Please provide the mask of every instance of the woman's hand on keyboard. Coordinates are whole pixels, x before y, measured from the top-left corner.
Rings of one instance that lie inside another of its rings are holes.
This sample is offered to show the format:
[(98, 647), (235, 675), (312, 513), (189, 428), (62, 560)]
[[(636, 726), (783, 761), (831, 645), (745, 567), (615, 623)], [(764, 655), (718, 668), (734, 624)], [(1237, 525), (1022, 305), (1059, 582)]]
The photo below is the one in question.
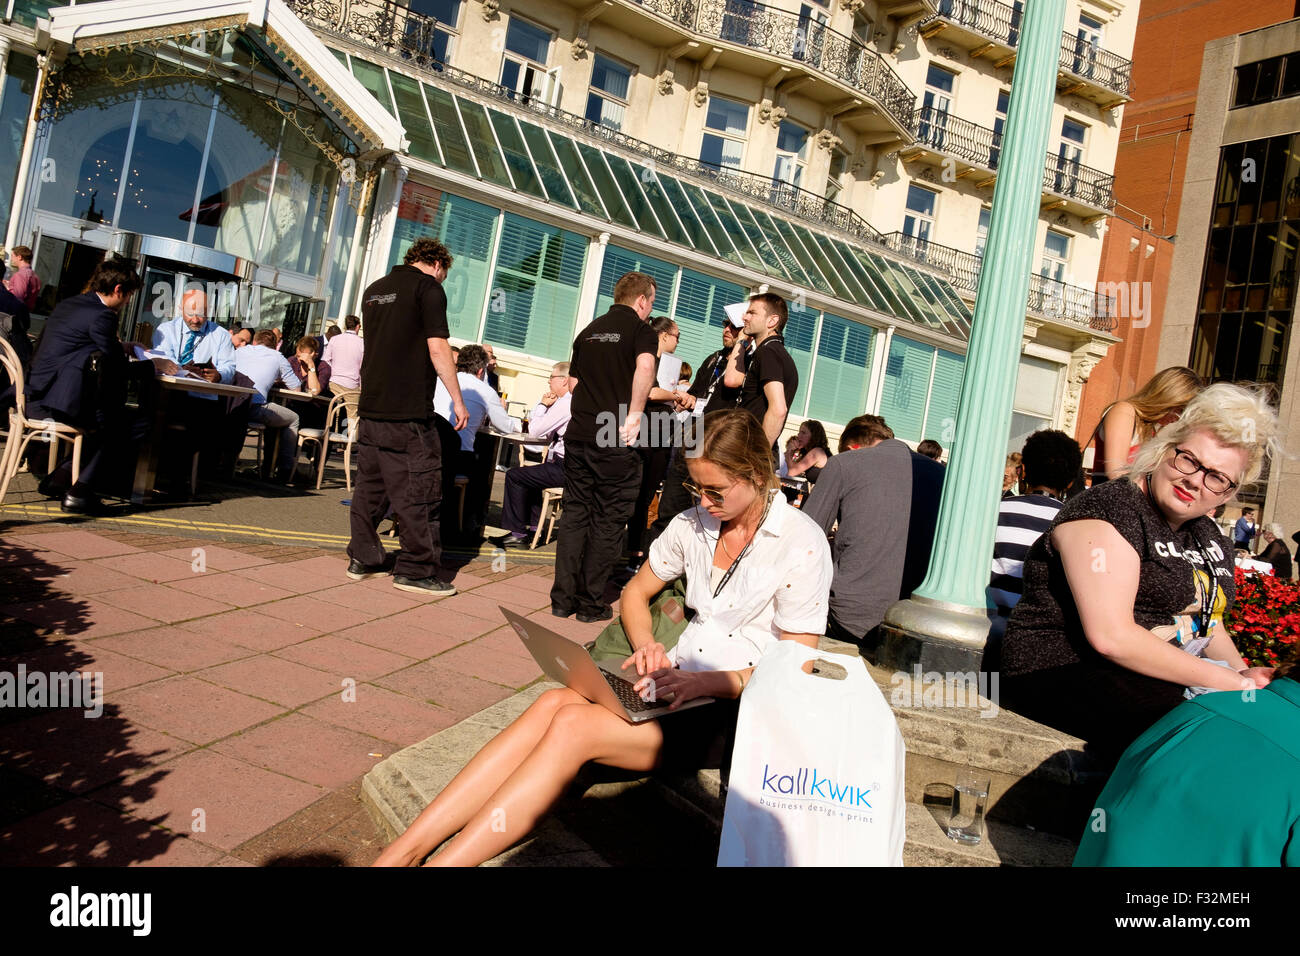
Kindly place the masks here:
[(639, 648), (620, 665), (625, 672), (630, 667), (635, 667), (635, 673), (639, 676), (644, 676), (658, 670), (673, 668), (673, 664), (668, 657), (666, 649), (661, 643), (652, 642)]

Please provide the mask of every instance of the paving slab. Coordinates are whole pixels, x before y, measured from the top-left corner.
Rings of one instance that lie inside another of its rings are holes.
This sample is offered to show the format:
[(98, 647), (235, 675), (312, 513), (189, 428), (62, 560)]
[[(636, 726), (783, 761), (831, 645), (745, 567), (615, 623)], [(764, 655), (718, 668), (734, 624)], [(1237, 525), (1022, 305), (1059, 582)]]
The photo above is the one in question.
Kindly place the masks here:
[(248, 764), (277, 772), (320, 787), (332, 789), (346, 786), (368, 771), (382, 758), (393, 752), (395, 745), (391, 742), (329, 724), (300, 713), (293, 713), (217, 742), (209, 749), (241, 760)]
[(449, 710), (422, 702), (373, 684), (357, 683), (354, 700), (344, 700), (341, 692), (302, 708), (302, 713), (333, 725), (404, 745), (436, 732), (455, 722), (458, 716)]
[(340, 684), (333, 674), (289, 660), (285, 660), (271, 655), (259, 655), (241, 660), (212, 667), (195, 673), (195, 677), (245, 695), (267, 701), (283, 708), (294, 708), (334, 693)]
[(158, 621), (173, 624), (209, 616), (232, 609), (232, 605), (195, 595), (164, 584), (138, 586), (99, 594), (98, 599), (126, 610), (141, 614)]
[(395, 653), (337, 635), (326, 635), (276, 651), (274, 656), (310, 666), (328, 674), (335, 690), (339, 689), (341, 680), (346, 677), (358, 681), (369, 680), (408, 667), (413, 660), (411, 656)]
[(226, 573), (210, 571), (193, 577), (170, 582), (171, 587), (202, 597), (219, 601), (237, 608), (250, 607), (295, 596), (292, 592), (256, 581), (250, 581), (247, 577)]
[(249, 656), (255, 652), (247, 648), (218, 638), (203, 636), (179, 627), (162, 626), (147, 630), (101, 638), (92, 644), (95, 650), (109, 650), (180, 673), (187, 673)]
[(197, 744), (206, 744), (284, 713), (282, 707), (187, 676), (154, 682), (126, 691), (114, 698), (114, 703), (126, 719)]

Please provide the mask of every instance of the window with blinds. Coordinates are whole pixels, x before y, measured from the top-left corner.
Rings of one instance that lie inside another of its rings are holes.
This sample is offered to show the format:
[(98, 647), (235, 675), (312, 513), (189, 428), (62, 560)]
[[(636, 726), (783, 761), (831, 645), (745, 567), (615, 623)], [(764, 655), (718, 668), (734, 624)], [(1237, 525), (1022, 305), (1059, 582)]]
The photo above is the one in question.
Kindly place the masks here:
[(923, 439), (922, 428), (925, 422), (926, 404), (935, 349), (896, 335), (891, 341), (880, 413), (899, 439), (917, 442)]
[(567, 359), (570, 353), (587, 244), (583, 236), (510, 213), (503, 213), (500, 243), (491, 284), (483, 339), (487, 343), (551, 359)]
[[(432, 225), (432, 235), (444, 244), (453, 255), (453, 265), (443, 285), (448, 299), (448, 318), (450, 333), (453, 337), (473, 340), (477, 337), (487, 291), (491, 262), (491, 252), (499, 218), (499, 210), (458, 196), (442, 193), (442, 200)], [(410, 241), (418, 236), (409, 236), (399, 255), (395, 236), (394, 260), (399, 261)]]
[(789, 414), (803, 415), (805, 411), (819, 314), (818, 310), (809, 308), (797, 302), (788, 302), (788, 319), (782, 334), (785, 346), (796, 366), (798, 374), (798, 384)]
[(824, 313), (818, 342), (815, 368), (808, 399), (808, 417), (825, 422), (844, 423), (865, 412), (874, 333), (871, 328), (829, 313)]
[(955, 431), (959, 396), (964, 373), (965, 356), (940, 349), (936, 356), (923, 437), (935, 440), (947, 447), (951, 444)]
[(605, 314), (613, 304), (613, 289), (619, 278), (631, 271), (639, 271), (651, 276), (656, 281), (656, 296), (652, 315), (669, 314), (672, 307), (672, 293), (678, 268), (665, 262), (609, 244), (606, 249), (599, 282), (594, 318)]
[(682, 269), (679, 291), (672, 315), (680, 330), (681, 337), (675, 354), (698, 370), (703, 360), (722, 346), (722, 330), (725, 322), (724, 305), (742, 301), (746, 298), (746, 291), (742, 286), (707, 276), (688, 269)]

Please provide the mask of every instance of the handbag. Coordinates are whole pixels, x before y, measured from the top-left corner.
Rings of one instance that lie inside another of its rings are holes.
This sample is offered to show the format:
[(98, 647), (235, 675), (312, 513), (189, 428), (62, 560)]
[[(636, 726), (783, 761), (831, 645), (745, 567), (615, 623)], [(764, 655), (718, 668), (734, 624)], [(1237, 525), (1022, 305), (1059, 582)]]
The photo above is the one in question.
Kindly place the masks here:
[[(670, 651), (674, 648), (694, 613), (685, 605), (685, 581), (680, 576), (668, 586), (650, 604), (651, 622), (654, 639)], [(616, 617), (600, 633), (589, 653), (595, 661), (621, 662), (632, 654), (633, 650), (624, 630), (620, 618)]]
[[(781, 640), (764, 654), (741, 696), (718, 859), (718, 866), (901, 866), (905, 836), (904, 744), (892, 710), (858, 656), (823, 653), (791, 640)], [(808, 661), (817, 661), (812, 675), (802, 669)]]

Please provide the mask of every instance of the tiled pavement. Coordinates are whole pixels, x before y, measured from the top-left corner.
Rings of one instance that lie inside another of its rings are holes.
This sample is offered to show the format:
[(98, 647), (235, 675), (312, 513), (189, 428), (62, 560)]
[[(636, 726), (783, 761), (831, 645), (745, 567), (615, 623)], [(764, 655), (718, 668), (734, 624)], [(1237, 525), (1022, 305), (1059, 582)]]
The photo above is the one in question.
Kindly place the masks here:
[(80, 709), (0, 706), (0, 865), (324, 865), (369, 863), (379, 852), (376, 833), (358, 798), (360, 777), (378, 760), (514, 693), (540, 677), (540, 671), (502, 620), (499, 605), (518, 610), (576, 640), (592, 640), (601, 628), (549, 615), (550, 564), (472, 560), (456, 573), (457, 596), (439, 599), (396, 591), (387, 577), (355, 584), (346, 579), (341, 551), (173, 537), (90, 523), (72, 527), (53, 523), (9, 526), (0, 537), (0, 673), (102, 672), (103, 715), (88, 719)]

